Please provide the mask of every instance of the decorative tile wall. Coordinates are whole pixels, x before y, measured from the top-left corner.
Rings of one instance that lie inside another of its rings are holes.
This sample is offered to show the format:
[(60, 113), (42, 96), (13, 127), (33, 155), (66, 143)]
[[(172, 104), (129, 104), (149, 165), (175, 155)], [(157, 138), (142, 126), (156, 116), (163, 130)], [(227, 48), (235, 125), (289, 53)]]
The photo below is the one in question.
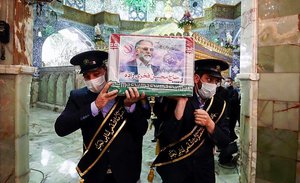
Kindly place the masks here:
[[(39, 35), (39, 32), (42, 32), (41, 27), (45, 26), (48, 23), (44, 22), (47, 20), (46, 18), (42, 16), (43, 17), (36, 17), (35, 20), (34, 28), (33, 47), (33, 66), (39, 68), (43, 66), (42, 59), (41, 61), (42, 55), (42, 48), (43, 44), (48, 37), (50, 35)], [(61, 18), (57, 18), (59, 19), (51, 25), (53, 29), (53, 32), (56, 33), (60, 30), (72, 27), (77, 29), (84, 33), (92, 42), (94, 39), (94, 27), (88, 25), (75, 22)], [(35, 72), (35, 76), (39, 75)]]
[(299, 146), (300, 106), (300, 33), (298, 29), (299, 23), (300, 1), (289, 1), (265, 0), (263, 1), (257, 1), (259, 22), (258, 23), (258, 45), (257, 50), (258, 54), (257, 71), (259, 73), (258, 102), (258, 119), (257, 123), (258, 127), (257, 138), (257, 159), (256, 182), (300, 182), (300, 176), (299, 158), (300, 150)]

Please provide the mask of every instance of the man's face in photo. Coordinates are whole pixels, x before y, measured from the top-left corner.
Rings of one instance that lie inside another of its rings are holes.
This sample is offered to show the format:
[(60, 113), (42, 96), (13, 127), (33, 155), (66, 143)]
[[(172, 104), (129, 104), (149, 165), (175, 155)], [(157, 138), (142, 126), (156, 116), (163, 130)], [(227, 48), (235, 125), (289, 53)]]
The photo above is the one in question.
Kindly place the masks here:
[(154, 51), (153, 44), (150, 42), (146, 41), (142, 41), (139, 46), (138, 46), (136, 51), (137, 55), (138, 58), (142, 61), (147, 62), (147, 63), (151, 61), (153, 54), (153, 49)]

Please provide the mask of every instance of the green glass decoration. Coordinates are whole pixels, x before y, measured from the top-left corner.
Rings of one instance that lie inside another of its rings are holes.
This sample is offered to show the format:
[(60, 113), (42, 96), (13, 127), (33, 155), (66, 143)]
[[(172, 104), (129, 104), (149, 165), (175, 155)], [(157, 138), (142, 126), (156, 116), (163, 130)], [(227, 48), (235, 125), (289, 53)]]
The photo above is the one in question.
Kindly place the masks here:
[(137, 11), (139, 12), (142, 11), (144, 12), (147, 11), (149, 7), (149, 9), (154, 8), (155, 4), (155, 0), (125, 0), (125, 4), (130, 7), (132, 7)]

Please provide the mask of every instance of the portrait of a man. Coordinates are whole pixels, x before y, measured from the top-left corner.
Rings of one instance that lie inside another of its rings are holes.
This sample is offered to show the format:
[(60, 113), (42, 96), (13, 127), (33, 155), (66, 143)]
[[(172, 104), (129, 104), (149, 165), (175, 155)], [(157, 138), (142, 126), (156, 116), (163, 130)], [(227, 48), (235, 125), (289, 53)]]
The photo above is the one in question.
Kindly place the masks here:
[(122, 65), (121, 64), (120, 70), (122, 74), (119, 81), (135, 82), (150, 83), (155, 81), (155, 76), (159, 69), (159, 67), (158, 66), (154, 66), (151, 61), (152, 61), (154, 49), (153, 41), (152, 43), (150, 40), (145, 40), (144, 39), (137, 41), (134, 48), (135, 50), (135, 59), (132, 60)]
[(109, 57), (108, 66), (110, 69), (107, 78), (115, 84), (111, 87), (114, 89), (118, 89), (120, 95), (124, 95), (125, 90), (130, 87), (136, 87), (143, 91), (149, 95), (164, 95), (191, 96), (193, 92), (193, 79), (194, 43), (193, 38), (185, 37), (156, 36), (136, 35), (112, 34), (110, 38)]

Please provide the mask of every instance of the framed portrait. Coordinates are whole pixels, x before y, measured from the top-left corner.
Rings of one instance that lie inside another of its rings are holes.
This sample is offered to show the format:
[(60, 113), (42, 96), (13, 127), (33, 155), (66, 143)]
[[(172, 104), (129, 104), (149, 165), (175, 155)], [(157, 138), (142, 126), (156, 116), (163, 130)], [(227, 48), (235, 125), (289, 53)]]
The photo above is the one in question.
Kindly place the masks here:
[(140, 91), (144, 91), (147, 96), (192, 96), (194, 83), (193, 79), (194, 69), (194, 42), (192, 37), (170, 36), (126, 35), (124, 34), (112, 34), (110, 37), (109, 49), (108, 74), (108, 80), (114, 83), (110, 90), (118, 89), (120, 95), (124, 95), (125, 90), (129, 87), (137, 87)]

